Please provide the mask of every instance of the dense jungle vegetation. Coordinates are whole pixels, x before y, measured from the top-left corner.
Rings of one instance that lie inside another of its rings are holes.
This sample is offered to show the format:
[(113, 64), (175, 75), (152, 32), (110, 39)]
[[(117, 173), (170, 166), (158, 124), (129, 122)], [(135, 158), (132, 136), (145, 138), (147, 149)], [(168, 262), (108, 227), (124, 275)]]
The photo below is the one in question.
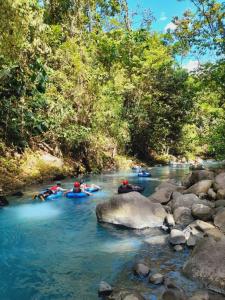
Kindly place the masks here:
[[(149, 13), (138, 28), (133, 28), (126, 0), (0, 0), (0, 138), (1, 168), (2, 175), (7, 169), (16, 174), (15, 159), (21, 158), (25, 152), (44, 148), (56, 155), (70, 158), (81, 161), (87, 170), (100, 169), (113, 162), (116, 153), (132, 155), (144, 160), (165, 159), (170, 155), (185, 157), (190, 160), (196, 156), (225, 158), (225, 122), (224, 118), (225, 80), (225, 4), (220, 1), (210, 0), (193, 0), (195, 12), (187, 11), (182, 18), (175, 17), (173, 21), (176, 26), (174, 31), (161, 34), (154, 32), (150, 27), (155, 18)], [(189, 73), (177, 63), (177, 57), (187, 55), (190, 51), (211, 57), (211, 52), (216, 58), (202, 65), (196, 72)]]

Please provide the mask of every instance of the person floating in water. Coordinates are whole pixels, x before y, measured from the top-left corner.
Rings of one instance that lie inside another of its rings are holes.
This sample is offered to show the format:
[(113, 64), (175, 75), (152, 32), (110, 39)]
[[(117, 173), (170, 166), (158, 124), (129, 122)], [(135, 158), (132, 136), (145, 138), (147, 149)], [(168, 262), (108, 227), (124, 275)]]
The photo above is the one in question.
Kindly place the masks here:
[(65, 191), (67, 190), (65, 188), (64, 190), (61, 186), (61, 182), (57, 182), (56, 185), (53, 186), (47, 189), (46, 189), (40, 193), (35, 195), (33, 198), (34, 200), (38, 198), (43, 201), (45, 201), (45, 199), (49, 196), (53, 194), (55, 194), (60, 191), (64, 192)]
[(85, 183), (83, 179), (81, 179), (80, 182), (80, 186), (82, 190), (90, 189), (94, 189), (101, 190), (101, 187), (95, 184), (89, 184)]
[(85, 191), (85, 189), (81, 186), (80, 182), (76, 181), (75, 183), (74, 181), (74, 185), (73, 188), (65, 192), (64, 195), (65, 195), (70, 192), (75, 193), (84, 193), (88, 195), (88, 196), (92, 195), (92, 193)]
[(133, 191), (140, 192), (144, 191), (144, 187), (137, 185), (135, 185), (129, 184), (128, 180), (123, 180), (122, 183), (123, 184), (119, 186), (118, 191), (119, 194), (133, 192)]

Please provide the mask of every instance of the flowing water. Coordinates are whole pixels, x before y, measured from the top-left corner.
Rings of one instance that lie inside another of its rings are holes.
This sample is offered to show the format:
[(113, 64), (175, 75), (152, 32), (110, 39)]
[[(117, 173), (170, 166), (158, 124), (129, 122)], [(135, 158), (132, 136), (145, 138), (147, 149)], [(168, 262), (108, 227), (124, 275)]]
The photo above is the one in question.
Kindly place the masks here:
[[(157, 230), (149, 230), (145, 232), (138, 232), (130, 230), (119, 229), (113, 226), (100, 225), (96, 221), (95, 208), (98, 203), (109, 199), (111, 195), (116, 193), (117, 188), (122, 179), (126, 178), (132, 183), (145, 185), (145, 196), (149, 196), (160, 182), (169, 178), (180, 179), (184, 174), (188, 173), (188, 169), (179, 169), (167, 167), (152, 168), (152, 178), (138, 178), (136, 173), (128, 172), (119, 172), (107, 174), (90, 176), (88, 181), (101, 185), (103, 189), (92, 196), (78, 200), (62, 198), (51, 202), (41, 203), (33, 203), (32, 196), (34, 192), (48, 186), (28, 188), (21, 199), (11, 198), (10, 206), (0, 211), (0, 269), (1, 275), (0, 300), (29, 300), (72, 299), (91, 300), (98, 299), (97, 294), (98, 284), (102, 279), (119, 286), (132, 286), (143, 291), (148, 299), (157, 299), (160, 289), (155, 290), (147, 282), (139, 281), (133, 277), (130, 270), (135, 259), (140, 256), (150, 258), (153, 264), (153, 269), (160, 269), (174, 277), (190, 290), (194, 288), (193, 284), (183, 278), (179, 271), (188, 252), (174, 254), (165, 242), (162, 233)], [(73, 179), (62, 182), (65, 188), (71, 188)]]

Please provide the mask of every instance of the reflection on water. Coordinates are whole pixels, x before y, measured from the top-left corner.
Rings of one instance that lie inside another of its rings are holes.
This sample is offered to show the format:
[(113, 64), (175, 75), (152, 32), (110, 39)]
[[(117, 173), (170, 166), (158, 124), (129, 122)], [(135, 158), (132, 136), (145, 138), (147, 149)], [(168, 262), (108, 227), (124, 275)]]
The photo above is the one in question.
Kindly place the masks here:
[[(117, 190), (118, 186), (125, 177), (133, 184), (140, 184), (145, 186), (145, 196), (150, 195), (161, 181), (176, 177), (179, 181), (187, 169), (178, 170), (167, 167), (151, 169), (152, 178), (139, 178), (135, 172), (120, 172), (101, 175), (89, 176), (88, 180), (102, 186), (103, 190), (89, 197), (77, 200), (62, 198), (46, 203), (32, 203), (32, 194), (48, 186), (38, 186), (27, 189), (23, 198), (19, 200), (11, 199), (11, 206), (0, 211), (0, 264), (1, 276), (0, 299), (5, 300), (28, 300), (32, 299), (45, 300), (79, 299), (92, 300), (97, 299), (97, 286), (102, 279), (116, 284), (120, 278), (119, 283), (125, 286), (131, 285), (130, 280), (137, 284), (136, 279), (130, 276), (130, 267), (135, 256), (145, 253), (150, 253), (151, 257), (163, 265), (169, 264), (169, 269), (175, 269), (175, 264), (179, 266), (181, 258), (174, 256), (170, 249), (166, 249), (158, 236), (163, 234), (156, 230), (132, 231), (122, 229), (109, 225), (100, 225), (96, 223), (95, 208), (98, 203), (109, 199)], [(62, 182), (65, 188), (71, 188), (73, 179)], [(146, 292), (150, 293), (149, 286), (145, 282)], [(143, 289), (143, 283), (137, 282), (139, 286)]]

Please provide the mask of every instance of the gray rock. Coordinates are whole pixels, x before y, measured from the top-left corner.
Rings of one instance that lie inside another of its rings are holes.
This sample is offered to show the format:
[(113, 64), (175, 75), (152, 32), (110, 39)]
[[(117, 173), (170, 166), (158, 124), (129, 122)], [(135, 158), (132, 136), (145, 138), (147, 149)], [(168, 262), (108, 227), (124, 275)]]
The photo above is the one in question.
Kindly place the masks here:
[(176, 208), (181, 207), (187, 207), (191, 209), (192, 205), (195, 203), (199, 203), (201, 200), (194, 194), (190, 194), (182, 195), (182, 194), (171, 200), (171, 205), (173, 212)]
[(218, 207), (225, 207), (225, 200), (218, 200), (216, 202), (215, 200), (215, 205), (216, 209)]
[(199, 196), (200, 199), (206, 199), (208, 194), (204, 193), (200, 193)]
[(212, 219), (212, 213), (213, 213), (212, 209), (208, 206), (201, 204), (193, 204), (192, 207), (192, 215), (196, 218), (204, 221), (208, 221)]
[(133, 273), (138, 276), (145, 277), (147, 277), (149, 275), (150, 271), (150, 270), (149, 266), (145, 264), (140, 262), (140, 263), (135, 264), (134, 268), (133, 269)]
[(189, 277), (193, 279), (197, 279), (201, 281), (210, 289), (221, 293), (225, 295), (225, 250), (224, 252), (225, 246), (225, 240), (222, 239), (216, 242), (213, 238), (206, 237), (199, 241), (192, 252), (191, 256), (185, 264), (183, 270), (185, 274)]
[(105, 222), (124, 226), (130, 228), (138, 229), (142, 229), (162, 226), (165, 218), (166, 217), (166, 213), (162, 205), (158, 203), (153, 203), (147, 198), (136, 192), (132, 192), (125, 194), (115, 195), (111, 200), (97, 205), (96, 212), (97, 218), (99, 222)]
[(165, 278), (164, 280), (164, 284), (166, 288), (166, 291), (163, 292), (161, 299), (164, 300), (187, 300), (187, 296), (185, 294), (184, 290), (176, 285), (170, 278)]
[(194, 221), (194, 220), (191, 213), (191, 209), (187, 207), (179, 207), (174, 210), (174, 219), (176, 223), (176, 224), (187, 225)]
[(158, 203), (165, 204), (169, 202), (172, 194), (172, 191), (168, 188), (162, 188), (158, 190), (149, 197), (148, 198), (154, 203)]
[(100, 296), (107, 296), (111, 294), (113, 290), (113, 289), (107, 282), (103, 281), (101, 281), (99, 285), (98, 294)]
[(192, 171), (186, 178), (184, 182), (184, 185), (188, 188), (194, 184), (202, 180), (213, 180), (215, 176), (214, 173), (214, 172), (206, 170), (199, 170), (197, 171)]
[(216, 198), (216, 194), (212, 188), (211, 187), (208, 191), (208, 198), (212, 200), (215, 200)]
[(224, 234), (225, 232), (225, 208), (222, 209), (216, 214), (214, 218), (214, 222), (215, 226), (217, 226)]
[(159, 273), (156, 273), (154, 274), (149, 277), (149, 282), (153, 284), (162, 284), (164, 279), (164, 276), (163, 275)]
[(175, 184), (168, 181), (164, 181), (166, 182), (163, 182), (159, 185), (156, 187), (155, 191), (157, 191), (161, 189), (163, 189), (170, 190), (171, 192), (175, 191), (180, 188), (179, 186)]
[(220, 189), (217, 191), (216, 198), (218, 200), (225, 199), (225, 189)]
[(187, 246), (190, 247), (194, 247), (195, 246), (197, 241), (197, 237), (195, 236), (191, 233), (187, 241)]
[(187, 241), (186, 240), (184, 233), (181, 231), (176, 229), (172, 229), (171, 231), (169, 240), (172, 245), (176, 245), (183, 244)]
[(225, 172), (218, 174), (215, 178), (214, 180), (213, 187), (215, 191), (218, 191), (220, 189), (225, 189)]
[(190, 194), (192, 193), (198, 195), (202, 193), (208, 193), (208, 191), (211, 187), (213, 182), (212, 180), (202, 180), (198, 182), (193, 185), (186, 190), (182, 192), (185, 194)]

